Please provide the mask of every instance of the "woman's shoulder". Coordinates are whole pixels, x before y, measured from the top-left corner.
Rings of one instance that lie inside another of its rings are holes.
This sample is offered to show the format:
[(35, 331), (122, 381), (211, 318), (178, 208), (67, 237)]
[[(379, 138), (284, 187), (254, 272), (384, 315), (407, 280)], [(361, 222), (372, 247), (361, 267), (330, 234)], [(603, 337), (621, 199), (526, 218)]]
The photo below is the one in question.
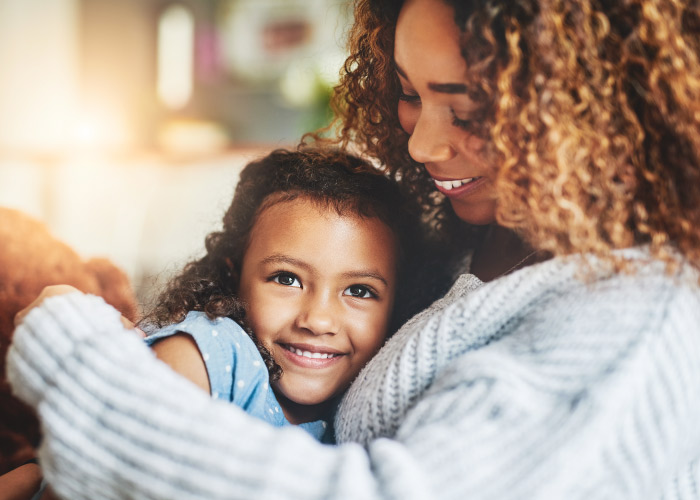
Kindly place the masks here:
[(622, 269), (618, 269), (608, 261), (601, 261), (594, 257), (574, 259), (578, 265), (571, 277), (571, 281), (565, 281), (554, 288), (563, 300), (576, 301), (581, 305), (602, 310), (616, 310), (619, 315), (625, 312), (646, 311), (645, 317), (651, 314), (666, 315), (669, 310), (678, 306), (685, 302), (700, 304), (700, 271), (677, 252), (669, 251), (663, 259), (652, 254), (647, 246), (626, 249), (615, 252), (616, 263), (623, 265)]
[[(678, 308), (678, 304), (696, 305), (696, 317), (700, 312), (697, 282), (691, 269), (684, 267), (681, 274), (669, 274), (663, 262), (648, 261), (644, 252), (633, 252), (628, 256), (643, 263), (636, 273), (618, 273), (589, 261), (591, 274), (586, 275), (585, 261), (578, 257), (558, 258), (528, 267), (483, 285), (472, 275), (462, 276), (446, 296), (412, 319), (392, 338), (360, 374), (343, 401), (338, 422), (341, 440), (349, 437), (365, 442), (378, 435), (391, 435), (401, 423), (405, 412), (413, 406), (427, 388), (436, 385), (438, 378), (449, 379), (448, 385), (456, 384), (483, 363), (484, 370), (491, 370), (494, 352), (511, 367), (528, 366), (536, 370), (551, 366), (565, 366), (576, 358), (591, 373), (603, 373), (602, 352), (611, 361), (620, 357), (626, 346), (673, 335), (660, 335), (669, 327), (686, 328), (685, 335), (696, 333), (700, 325), (700, 319), (679, 320), (671, 326), (665, 323), (671, 308)], [(455, 378), (444, 377), (451, 366)], [(376, 427), (377, 418), (384, 423), (379, 429), (367, 430)], [(364, 403), (369, 412), (357, 412)], [(395, 399), (388, 398), (387, 394), (397, 395)]]

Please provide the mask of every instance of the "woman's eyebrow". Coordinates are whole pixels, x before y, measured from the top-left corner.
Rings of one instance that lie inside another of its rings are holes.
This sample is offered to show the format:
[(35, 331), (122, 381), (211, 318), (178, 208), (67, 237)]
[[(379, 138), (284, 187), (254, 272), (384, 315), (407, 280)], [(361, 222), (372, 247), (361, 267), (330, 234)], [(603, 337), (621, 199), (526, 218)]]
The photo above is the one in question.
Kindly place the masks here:
[[(467, 86), (463, 83), (444, 83), (428, 82), (428, 88), (433, 91), (438, 93), (451, 94), (467, 94)], [(398, 74), (405, 79), (410, 81), (410, 80), (405, 72), (398, 63), (394, 60), (394, 65)]]
[(435, 92), (449, 94), (467, 94), (467, 86), (462, 83), (439, 83), (429, 82), (428, 85), (429, 89)]
[(394, 60), (394, 65), (396, 69), (397, 73), (405, 79), (408, 80), (408, 76), (398, 63)]

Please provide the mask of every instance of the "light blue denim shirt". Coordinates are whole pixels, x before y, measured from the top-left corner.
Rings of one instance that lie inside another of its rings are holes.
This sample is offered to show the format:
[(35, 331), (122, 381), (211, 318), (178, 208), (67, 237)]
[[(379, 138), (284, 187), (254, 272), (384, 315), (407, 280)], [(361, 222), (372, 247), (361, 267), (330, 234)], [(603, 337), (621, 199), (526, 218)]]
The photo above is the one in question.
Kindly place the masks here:
[[(164, 327), (147, 336), (145, 340), (149, 346), (162, 339), (178, 333), (188, 334), (194, 339), (205, 363), (210, 385), (212, 397), (234, 403), (250, 414), (277, 426), (291, 425), (286, 419), (269, 383), (269, 374), (263, 359), (252, 339), (237, 323), (229, 318), (209, 319), (205, 312), (191, 311), (182, 322)], [(326, 432), (327, 422), (320, 420), (299, 425), (319, 440), (327, 441)]]

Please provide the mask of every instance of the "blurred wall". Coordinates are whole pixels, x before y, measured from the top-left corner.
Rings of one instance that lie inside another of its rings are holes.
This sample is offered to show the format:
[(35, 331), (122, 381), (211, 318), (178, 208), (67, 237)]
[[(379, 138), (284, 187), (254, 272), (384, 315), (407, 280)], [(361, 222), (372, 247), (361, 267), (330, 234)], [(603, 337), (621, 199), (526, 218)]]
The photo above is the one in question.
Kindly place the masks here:
[(0, 0), (0, 134), (0, 151), (16, 150), (47, 151), (61, 147), (68, 138), (67, 120), (75, 111), (78, 98), (80, 78), (79, 13), (79, 0)]
[(203, 255), (205, 234), (219, 229), (222, 216), (230, 203), (240, 170), (251, 160), (266, 153), (267, 149), (230, 150), (225, 154), (175, 164), (154, 156), (97, 158), (86, 155), (58, 161), (33, 161), (0, 157), (0, 205), (19, 209), (45, 222), (53, 234), (73, 247), (84, 257), (107, 256), (128, 273), (142, 303), (147, 303), (159, 286), (188, 260)]

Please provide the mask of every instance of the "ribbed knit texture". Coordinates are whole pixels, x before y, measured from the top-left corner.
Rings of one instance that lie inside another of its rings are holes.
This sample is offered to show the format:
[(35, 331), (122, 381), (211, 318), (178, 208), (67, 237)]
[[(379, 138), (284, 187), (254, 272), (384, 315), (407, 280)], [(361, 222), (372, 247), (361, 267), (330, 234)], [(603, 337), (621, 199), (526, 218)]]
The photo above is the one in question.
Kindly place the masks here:
[(323, 446), (297, 428), (275, 429), (244, 414), (236, 407), (212, 400), (157, 361), (136, 336), (122, 329), (116, 313), (98, 298), (76, 294), (52, 298), (30, 313), (17, 330), (8, 358), (8, 377), (19, 396), (38, 409), (46, 433), (39, 457), (54, 488), (67, 498), (165, 498), (318, 499), (322, 498), (483, 499), (699, 498), (700, 474), (700, 293), (695, 272), (686, 265), (672, 277), (665, 274), (664, 264), (650, 261), (643, 250), (627, 250), (624, 255), (642, 262), (634, 275), (613, 275), (595, 263), (582, 281), (577, 258), (550, 260), (481, 286), (474, 277), (462, 277), (448, 296), (404, 326), (361, 373), (341, 405), (336, 421), (339, 447)]

